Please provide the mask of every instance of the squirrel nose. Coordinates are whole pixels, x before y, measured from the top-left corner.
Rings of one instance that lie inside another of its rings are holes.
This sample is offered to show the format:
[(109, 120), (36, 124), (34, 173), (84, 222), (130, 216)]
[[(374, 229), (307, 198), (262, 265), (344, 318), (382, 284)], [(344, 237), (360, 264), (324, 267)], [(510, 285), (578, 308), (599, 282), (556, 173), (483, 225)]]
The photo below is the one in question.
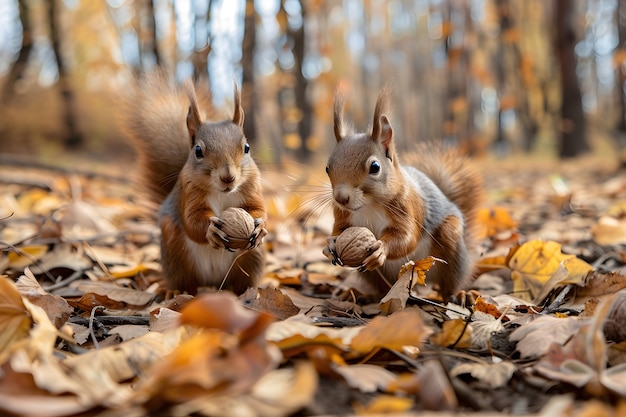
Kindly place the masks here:
[(334, 198), (339, 204), (343, 205), (347, 205), (350, 201), (350, 196), (347, 194), (340, 193), (336, 193), (334, 197)]
[(220, 179), (223, 183), (228, 184), (229, 184), (235, 181), (235, 177), (231, 175), (227, 175), (229, 176), (220, 176)]

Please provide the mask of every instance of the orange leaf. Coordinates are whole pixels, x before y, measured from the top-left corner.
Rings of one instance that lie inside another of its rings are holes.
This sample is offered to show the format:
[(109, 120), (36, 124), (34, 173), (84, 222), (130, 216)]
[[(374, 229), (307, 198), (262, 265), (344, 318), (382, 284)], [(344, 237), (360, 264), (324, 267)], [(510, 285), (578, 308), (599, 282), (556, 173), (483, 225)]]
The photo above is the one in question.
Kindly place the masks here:
[(405, 309), (397, 312), (389, 316), (377, 316), (353, 338), (351, 348), (356, 352), (362, 354), (366, 354), (377, 348), (399, 350), (406, 346), (412, 346), (421, 347), (424, 339), (428, 337), (431, 332), (430, 328), (425, 325), (418, 310), (414, 309)]

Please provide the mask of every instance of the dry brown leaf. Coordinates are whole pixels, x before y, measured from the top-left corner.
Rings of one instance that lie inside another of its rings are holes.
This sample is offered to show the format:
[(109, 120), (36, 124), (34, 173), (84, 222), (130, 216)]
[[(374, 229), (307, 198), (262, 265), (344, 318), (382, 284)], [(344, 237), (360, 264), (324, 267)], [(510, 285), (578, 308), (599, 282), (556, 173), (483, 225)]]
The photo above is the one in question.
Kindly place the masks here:
[(622, 218), (618, 219), (610, 216), (602, 216), (592, 228), (594, 240), (601, 245), (618, 245), (626, 243), (626, 220)]
[(353, 339), (350, 346), (353, 352), (360, 354), (366, 354), (377, 348), (396, 350), (400, 350), (405, 346), (412, 346), (421, 347), (423, 343), (431, 334), (432, 330), (424, 324), (419, 310), (415, 309), (406, 309), (394, 313), (389, 316), (377, 316), (360, 331)]
[(439, 411), (448, 410), (454, 410), (458, 409), (458, 402), (453, 388), (447, 375), (440, 362), (436, 360), (427, 360), (417, 372), (416, 376), (417, 380), (417, 385), (421, 387), (417, 395), (418, 396), (420, 405), (427, 409)]
[(216, 329), (212, 331), (206, 330), (198, 333), (178, 346), (169, 356), (160, 361), (140, 383), (137, 390), (153, 399), (175, 403), (185, 402), (212, 393), (219, 393), (225, 395), (238, 395), (248, 391), (260, 377), (278, 365), (280, 354), (273, 345), (267, 345), (263, 339), (244, 341), (237, 336)]
[[(105, 282), (90, 282), (86, 281), (78, 284), (76, 288), (88, 294), (93, 294), (101, 296), (97, 299), (101, 300), (105, 297), (114, 302), (119, 302), (130, 307), (137, 307), (137, 308), (145, 306), (154, 299), (154, 294), (149, 293), (149, 292), (136, 290)], [(106, 302), (102, 305), (108, 306), (110, 303)], [(120, 309), (119, 307), (115, 309)]]
[(120, 325), (112, 328), (108, 331), (108, 334), (117, 334), (121, 337), (123, 341), (127, 341), (147, 334), (150, 330), (148, 326), (140, 325)]
[(579, 331), (584, 321), (574, 317), (562, 318), (546, 315), (537, 316), (529, 323), (524, 324), (513, 331), (510, 336), (510, 339), (517, 342), (516, 349), (520, 354), (522, 358), (540, 357), (547, 353), (552, 343), (562, 345)]
[(6, 350), (11, 345), (27, 336), (32, 323), (31, 315), (25, 306), (20, 295), (13, 282), (4, 276), (0, 276), (0, 354)]
[(216, 394), (202, 396), (182, 404), (173, 406), (171, 414), (176, 416), (201, 415), (216, 417), (246, 416), (267, 417), (286, 417), (292, 415), (305, 406), (311, 403), (317, 386), (317, 373), (309, 362), (300, 361), (295, 363), (293, 367), (273, 370), (262, 376), (254, 385), (250, 391), (234, 397), (226, 395)]
[(49, 294), (42, 288), (28, 267), (16, 283), (17, 290), (32, 303), (42, 308), (47, 314), (52, 323), (58, 328), (64, 325), (73, 311), (73, 308), (69, 305), (65, 299), (59, 296)]
[(391, 372), (380, 366), (367, 364), (357, 364), (353, 365), (335, 366), (333, 369), (345, 379), (349, 386), (365, 393), (370, 393), (383, 390), (398, 377)]
[(464, 374), (469, 374), (473, 377), (481, 381), (494, 389), (500, 388), (506, 385), (517, 368), (512, 362), (500, 360), (495, 357), (493, 363), (463, 363), (456, 366), (450, 371), (451, 376), (456, 376)]
[(299, 313), (300, 309), (296, 307), (290, 297), (277, 288), (249, 288), (240, 298), (246, 307), (256, 311), (262, 311), (267, 313), (279, 320), (284, 320)]
[(0, 380), (0, 411), (6, 412), (12, 415), (50, 417), (58, 417), (79, 414), (92, 408), (93, 404), (88, 404), (83, 401), (77, 396), (63, 395), (54, 395), (37, 387), (31, 375), (26, 373), (22, 373), (14, 372), (10, 367), (6, 366), (1, 369), (3, 376)]
[(40, 274), (58, 268), (65, 268), (74, 271), (79, 271), (87, 269), (91, 267), (92, 263), (85, 255), (81, 245), (64, 244), (56, 244), (53, 250), (48, 252), (35, 264), (31, 266), (31, 269), (34, 274)]
[(174, 329), (179, 326), (180, 322), (180, 317), (181, 313), (164, 307), (160, 307), (150, 312), (149, 321), (150, 331), (155, 332), (163, 332)]
[(181, 311), (182, 314), (180, 320), (181, 324), (187, 324), (208, 329), (215, 329), (234, 334), (242, 332), (246, 332), (259, 333), (264, 331), (272, 319), (268, 314), (256, 312), (243, 307), (232, 293), (217, 293), (205, 294), (196, 298), (185, 305)]

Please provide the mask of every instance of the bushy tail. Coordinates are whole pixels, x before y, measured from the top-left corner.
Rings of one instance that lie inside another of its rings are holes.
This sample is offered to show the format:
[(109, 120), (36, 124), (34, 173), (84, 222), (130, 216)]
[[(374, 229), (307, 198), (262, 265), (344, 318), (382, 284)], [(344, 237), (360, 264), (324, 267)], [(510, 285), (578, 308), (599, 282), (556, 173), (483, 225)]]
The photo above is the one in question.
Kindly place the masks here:
[[(190, 139), (186, 127), (186, 119), (190, 104), (187, 94), (183, 88), (175, 83), (173, 79), (162, 71), (156, 71), (141, 78), (123, 100), (121, 108), (121, 120), (122, 130), (131, 141), (138, 156), (138, 167), (139, 184), (151, 201), (160, 204), (172, 190), (177, 180), (179, 173), (187, 160), (190, 150)], [(199, 96), (206, 110), (210, 99), (207, 88), (203, 88), (207, 93)]]
[(458, 149), (434, 144), (424, 144), (419, 147), (419, 151), (409, 157), (407, 162), (422, 171), (439, 187), (446, 196), (460, 208), (465, 218), (466, 228), (466, 238), (473, 239), (477, 228), (477, 211), (483, 201), (483, 181), (480, 173)]

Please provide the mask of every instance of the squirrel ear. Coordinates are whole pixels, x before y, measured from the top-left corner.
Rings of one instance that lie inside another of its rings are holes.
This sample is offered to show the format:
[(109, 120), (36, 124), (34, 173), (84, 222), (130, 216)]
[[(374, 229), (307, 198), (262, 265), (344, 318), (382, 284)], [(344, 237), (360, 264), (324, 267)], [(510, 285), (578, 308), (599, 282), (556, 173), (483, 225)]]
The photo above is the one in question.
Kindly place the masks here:
[(241, 105), (241, 96), (238, 88), (235, 82), (234, 89), (234, 108), (233, 123), (237, 125), (242, 128), (244, 123), (245, 115), (243, 109)]
[(187, 91), (188, 97), (190, 101), (190, 105), (188, 113), (186, 122), (190, 137), (192, 141), (202, 123), (199, 109), (194, 87), (191, 81), (187, 80), (185, 83), (185, 87)]
[(392, 144), (393, 138), (393, 130), (389, 120), (386, 115), (382, 115), (380, 118), (379, 131), (379, 137), (373, 136), (375, 139), (379, 140), (388, 152)]
[(344, 97), (339, 94), (335, 95), (333, 111), (334, 119), (334, 134), (337, 142), (340, 142), (343, 138), (342, 134), (344, 133), (343, 113), (344, 101)]

